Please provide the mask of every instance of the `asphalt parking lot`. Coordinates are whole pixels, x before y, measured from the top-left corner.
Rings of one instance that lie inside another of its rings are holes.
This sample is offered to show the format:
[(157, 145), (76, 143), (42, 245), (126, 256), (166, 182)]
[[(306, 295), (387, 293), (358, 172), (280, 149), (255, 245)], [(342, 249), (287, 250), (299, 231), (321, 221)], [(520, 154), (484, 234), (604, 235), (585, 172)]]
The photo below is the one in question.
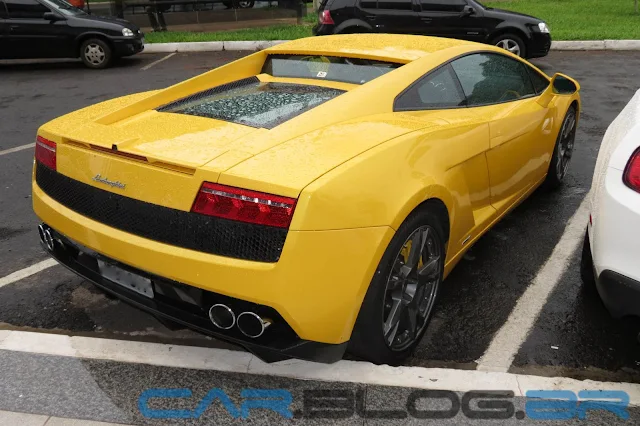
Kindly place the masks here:
[[(475, 369), (496, 335), (508, 319), (518, 300), (532, 283), (562, 237), (565, 227), (588, 192), (600, 142), (608, 125), (639, 88), (640, 52), (553, 52), (550, 56), (533, 62), (549, 74), (559, 71), (578, 79), (582, 85), (583, 107), (574, 154), (564, 188), (554, 193), (537, 192), (478, 242), (446, 281), (430, 330), (407, 365)], [(9, 149), (32, 143), (38, 126), (52, 118), (97, 102), (126, 94), (165, 87), (239, 57), (241, 51), (192, 54), (176, 54), (160, 62), (166, 55), (142, 55), (121, 60), (114, 68), (104, 71), (90, 71), (75, 62), (21, 63), (0, 62), (0, 114), (2, 134), (0, 141), (0, 219), (0, 278), (46, 259), (40, 247), (36, 228), (38, 221), (31, 209), (30, 182), (33, 151), (28, 149), (5, 153)], [(599, 301), (582, 292), (579, 276), (579, 250), (562, 270), (557, 271), (558, 282), (508, 370), (518, 373), (640, 383), (640, 345), (636, 342), (637, 327), (633, 322), (612, 320)], [(104, 295), (78, 277), (58, 265), (0, 288), (0, 328), (58, 332), (66, 334), (188, 344), (199, 346), (230, 346), (185, 330), (169, 330), (152, 317)]]

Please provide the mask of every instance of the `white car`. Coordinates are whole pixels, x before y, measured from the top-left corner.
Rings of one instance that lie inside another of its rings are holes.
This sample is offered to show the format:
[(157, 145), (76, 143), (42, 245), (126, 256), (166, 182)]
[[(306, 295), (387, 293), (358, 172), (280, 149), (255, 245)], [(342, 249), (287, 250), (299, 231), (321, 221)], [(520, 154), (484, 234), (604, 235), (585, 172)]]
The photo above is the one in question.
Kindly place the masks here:
[(581, 273), (583, 281), (588, 288), (597, 290), (605, 305), (614, 318), (640, 315), (640, 90), (608, 128), (603, 140), (597, 160), (590, 195), (590, 216), (582, 254)]

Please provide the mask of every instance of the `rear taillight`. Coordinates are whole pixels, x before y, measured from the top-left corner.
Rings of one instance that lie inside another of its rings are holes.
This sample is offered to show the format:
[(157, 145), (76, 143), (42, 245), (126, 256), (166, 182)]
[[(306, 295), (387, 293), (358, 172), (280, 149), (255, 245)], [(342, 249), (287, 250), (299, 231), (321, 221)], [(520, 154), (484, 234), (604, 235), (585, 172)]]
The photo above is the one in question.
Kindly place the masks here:
[(333, 18), (332, 18), (329, 10), (324, 10), (319, 13), (319, 23), (321, 24), (328, 25), (332, 25), (335, 23), (334, 22)]
[(56, 143), (48, 140), (40, 136), (37, 136), (35, 151), (35, 157), (37, 161), (49, 168), (56, 171)]
[(630, 188), (640, 193), (640, 148), (634, 152), (629, 161), (625, 169), (623, 177), (624, 183)]
[(279, 196), (206, 182), (204, 182), (197, 196), (192, 208), (192, 212), (239, 221), (283, 228), (289, 228), (296, 203), (296, 199)]

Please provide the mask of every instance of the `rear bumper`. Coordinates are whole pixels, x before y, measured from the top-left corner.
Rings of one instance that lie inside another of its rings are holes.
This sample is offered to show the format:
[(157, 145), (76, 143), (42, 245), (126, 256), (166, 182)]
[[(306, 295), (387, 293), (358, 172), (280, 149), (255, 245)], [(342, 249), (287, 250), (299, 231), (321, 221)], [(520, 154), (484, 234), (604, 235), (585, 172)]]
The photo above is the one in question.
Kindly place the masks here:
[(589, 228), (589, 238), (598, 290), (606, 306), (614, 317), (640, 316), (640, 264), (638, 260), (640, 253), (640, 195), (627, 187), (623, 182), (623, 171), (608, 167), (606, 172), (603, 183), (593, 191), (591, 211), (593, 223)]
[(628, 316), (636, 316), (640, 317), (640, 282), (615, 272), (608, 270), (601, 272), (596, 281), (598, 292), (608, 310), (614, 318), (620, 318)]
[(317, 36), (324, 35), (330, 35), (334, 34), (335, 29), (336, 25), (317, 24), (313, 27), (312, 31), (313, 35)]
[[(343, 357), (348, 343), (328, 344), (300, 339), (274, 310), (269, 308), (189, 287), (123, 264), (91, 250), (64, 236), (44, 223), (43, 226), (52, 237), (49, 244), (42, 243), (44, 249), (61, 264), (106, 291), (134, 306), (150, 313), (176, 322), (202, 333), (242, 346), (266, 362), (272, 362), (292, 358), (304, 359), (317, 362), (330, 363), (338, 361)], [(273, 322), (271, 326), (277, 334), (265, 335), (253, 340), (244, 336), (235, 329), (223, 333), (211, 323), (207, 315), (208, 305), (213, 303), (223, 303), (236, 311), (245, 311), (256, 312), (265, 317), (269, 317)], [(150, 298), (140, 294), (111, 280), (100, 274), (97, 264), (97, 259), (116, 265), (120, 268), (151, 280), (153, 284), (155, 296)]]
[[(278, 313), (300, 340), (336, 345), (342, 344), (348, 341), (363, 299), (381, 257), (394, 233), (390, 227), (379, 227), (326, 231), (289, 231), (279, 260), (274, 263), (257, 262), (214, 255), (161, 243), (110, 227), (81, 215), (57, 202), (46, 194), (34, 181), (32, 186), (34, 211), (40, 219), (65, 237), (107, 258), (148, 275), (179, 283), (195, 290), (271, 308)], [(198, 322), (187, 321), (198, 328)], [(87, 277), (95, 282), (101, 280)], [(87, 271), (78, 271), (83, 276)]]

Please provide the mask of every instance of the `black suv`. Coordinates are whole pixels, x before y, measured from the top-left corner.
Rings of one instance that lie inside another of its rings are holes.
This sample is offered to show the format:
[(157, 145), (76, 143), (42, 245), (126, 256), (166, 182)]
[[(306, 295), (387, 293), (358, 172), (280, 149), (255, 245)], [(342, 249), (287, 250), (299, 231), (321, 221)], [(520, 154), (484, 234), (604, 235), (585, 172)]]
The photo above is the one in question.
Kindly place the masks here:
[(373, 32), (426, 35), (462, 39), (500, 46), (522, 57), (529, 58), (546, 56), (551, 46), (551, 37), (546, 22), (534, 17), (509, 11), (486, 7), (474, 0), (322, 0), (319, 12), (319, 22), (313, 29), (315, 35)]

